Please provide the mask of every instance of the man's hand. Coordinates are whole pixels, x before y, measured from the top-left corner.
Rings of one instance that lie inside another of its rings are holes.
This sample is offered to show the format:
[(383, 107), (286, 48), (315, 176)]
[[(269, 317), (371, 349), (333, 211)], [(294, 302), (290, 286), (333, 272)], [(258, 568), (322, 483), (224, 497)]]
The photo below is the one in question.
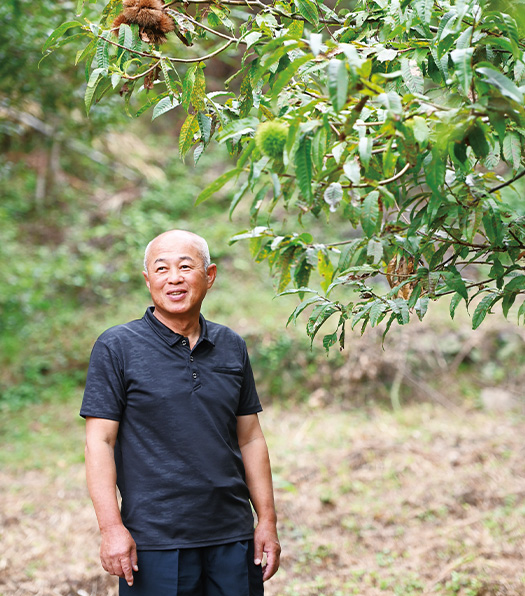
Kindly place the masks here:
[(101, 531), (101, 538), (100, 557), (103, 568), (109, 573), (125, 579), (129, 586), (133, 586), (133, 571), (138, 571), (138, 563), (136, 544), (128, 530), (122, 525), (115, 525)]
[(270, 579), (277, 571), (279, 567), (281, 548), (278, 538), (275, 523), (271, 522), (259, 522), (254, 533), (254, 561), (256, 565), (262, 565), (263, 555), (265, 553), (267, 557), (266, 564), (263, 568), (263, 581)]

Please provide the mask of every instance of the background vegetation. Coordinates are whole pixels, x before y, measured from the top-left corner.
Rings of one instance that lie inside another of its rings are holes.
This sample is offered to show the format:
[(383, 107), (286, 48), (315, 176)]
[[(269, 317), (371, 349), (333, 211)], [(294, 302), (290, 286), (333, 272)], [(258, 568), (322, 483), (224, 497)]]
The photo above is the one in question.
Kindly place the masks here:
[[(96, 536), (82, 477), (82, 423), (77, 417), (91, 344), (104, 328), (142, 315), (149, 302), (140, 272), (144, 245), (155, 235), (171, 227), (187, 228), (207, 236), (221, 275), (206, 302), (206, 316), (237, 328), (248, 340), (260, 392), (268, 411), (267, 430), (276, 464), (276, 482), (289, 558), (275, 595), (421, 593), (423, 586), (443, 594), (520, 594), (522, 562), (517, 555), (524, 536), (514, 530), (523, 508), (522, 468), (519, 456), (522, 417), (494, 412), (500, 407), (520, 412), (524, 372), (523, 330), (495, 314), (473, 333), (471, 316), (460, 306), (451, 322), (448, 304), (432, 306), (422, 323), (416, 318), (409, 326), (393, 327), (383, 343), (384, 323), (364, 334), (348, 331), (344, 351), (326, 354), (320, 338), (311, 345), (301, 326), (285, 325), (298, 300), (294, 295), (273, 298), (283, 279), (278, 267), (271, 275), (254, 265), (248, 245), (229, 241), (241, 229), (249, 229), (253, 216), (250, 202), (240, 202), (230, 217), (230, 207), (240, 187), (230, 180), (209, 200), (195, 205), (196, 196), (237, 163), (225, 146), (211, 144), (198, 160), (180, 161), (180, 131), (185, 119), (172, 109), (151, 122), (147, 116), (135, 120), (124, 113), (122, 96), (108, 94), (85, 115), (86, 74), (74, 64), (79, 38), (71, 40), (42, 61), (42, 46), (49, 35), (75, 12), (78, 4), (67, 1), (32, 3), (27, 0), (7, 0), (0, 4), (0, 16), (5, 24), (0, 35), (0, 399), (0, 487), (6, 508), (0, 519), (6, 547), (0, 555), (0, 594), (42, 593), (81, 594), (111, 594), (96, 564)], [(429, 559), (434, 567), (423, 572), (425, 554), (396, 541), (403, 525), (413, 527), (415, 541), (436, 532), (449, 518), (454, 522)], [(236, 69), (234, 57), (211, 62), (206, 74), (208, 88), (217, 90)], [(413, 494), (421, 480), (420, 468), (429, 476), (446, 472), (447, 483), (432, 485), (433, 503), (420, 494), (404, 502), (398, 489)], [(72, 542), (93, 544), (89, 569), (69, 567)], [(314, 217), (308, 224), (308, 234), (344, 233), (346, 223)], [(369, 556), (367, 568), (338, 554), (341, 549)], [(496, 555), (514, 564), (491, 575), (490, 559)], [(45, 558), (59, 546), (64, 576), (57, 580), (57, 562)], [(380, 512), (390, 507), (393, 494), (400, 524)], [(463, 545), (463, 527), (473, 528), (473, 548)], [(407, 563), (411, 557), (422, 564), (418, 572)], [(484, 564), (478, 567), (472, 563), (473, 552)], [(429, 461), (440, 462), (436, 470), (425, 467)]]

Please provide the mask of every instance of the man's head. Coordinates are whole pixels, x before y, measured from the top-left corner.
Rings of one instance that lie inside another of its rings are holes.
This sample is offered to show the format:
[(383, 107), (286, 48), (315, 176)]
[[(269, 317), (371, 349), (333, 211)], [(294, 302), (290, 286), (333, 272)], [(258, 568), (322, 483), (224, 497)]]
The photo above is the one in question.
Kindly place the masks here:
[(143, 274), (154, 304), (156, 315), (165, 321), (185, 318), (195, 319), (199, 316), (201, 304), (207, 292), (213, 285), (216, 275), (216, 266), (210, 263), (209, 249), (205, 239), (193, 233), (181, 230), (171, 230), (156, 237), (148, 245), (145, 252), (144, 267)]
[(163, 237), (169, 237), (175, 235), (186, 235), (190, 238), (193, 238), (200, 252), (205, 270), (207, 270), (211, 263), (210, 252), (206, 240), (194, 233), (181, 230), (172, 230), (161, 234), (149, 242), (145, 249), (143, 269), (144, 273), (148, 273), (148, 259), (150, 250), (152, 246), (158, 240), (162, 240)]

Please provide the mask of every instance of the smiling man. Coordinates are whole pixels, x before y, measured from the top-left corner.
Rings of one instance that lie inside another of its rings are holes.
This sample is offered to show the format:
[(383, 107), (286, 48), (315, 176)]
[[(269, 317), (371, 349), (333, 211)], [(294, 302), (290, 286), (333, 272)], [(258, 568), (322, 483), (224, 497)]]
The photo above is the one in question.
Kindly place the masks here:
[[(218, 268), (211, 263), (206, 240), (187, 231), (173, 230), (156, 237), (146, 248), (143, 273), (153, 304), (141, 319), (106, 330), (93, 346), (81, 413), (86, 419), (86, 478), (101, 532), (101, 561), (105, 570), (120, 577), (120, 596), (261, 596), (264, 582), (278, 570), (280, 555), (269, 456), (258, 418), (261, 409), (244, 340), (228, 328), (205, 320), (201, 313), (201, 304), (215, 280)], [(117, 485), (123, 500), (119, 509), (116, 489)], [(255, 531), (252, 506), (258, 516)]]

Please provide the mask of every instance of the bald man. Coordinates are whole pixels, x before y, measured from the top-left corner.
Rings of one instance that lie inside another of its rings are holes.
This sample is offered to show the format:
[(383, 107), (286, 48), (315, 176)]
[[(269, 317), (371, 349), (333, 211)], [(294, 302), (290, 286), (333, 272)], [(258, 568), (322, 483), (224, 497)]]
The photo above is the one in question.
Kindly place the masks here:
[[(92, 352), (80, 415), (86, 419), (86, 475), (101, 534), (100, 556), (104, 570), (119, 577), (120, 596), (260, 596), (264, 594), (263, 582), (272, 577), (279, 567), (280, 547), (278, 539), (270, 464), (267, 447), (257, 416), (261, 409), (245, 344), (241, 337), (228, 328), (205, 320), (201, 313), (201, 304), (215, 280), (218, 268), (211, 261), (206, 240), (188, 231), (170, 230), (153, 239), (146, 248), (143, 275), (153, 303), (142, 318), (107, 330), (97, 339)], [(116, 490), (117, 486), (121, 496), (120, 508)]]

